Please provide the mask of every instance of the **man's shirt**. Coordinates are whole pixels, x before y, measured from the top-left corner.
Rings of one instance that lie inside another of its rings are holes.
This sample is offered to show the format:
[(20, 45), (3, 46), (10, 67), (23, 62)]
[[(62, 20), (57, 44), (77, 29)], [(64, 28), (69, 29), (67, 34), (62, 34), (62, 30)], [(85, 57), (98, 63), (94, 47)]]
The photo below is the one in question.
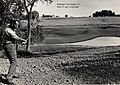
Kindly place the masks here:
[(3, 35), (3, 43), (15, 43), (15, 40), (19, 40), (19, 37), (16, 35), (15, 30), (14, 32), (11, 28), (7, 27), (8, 28), (5, 28)]

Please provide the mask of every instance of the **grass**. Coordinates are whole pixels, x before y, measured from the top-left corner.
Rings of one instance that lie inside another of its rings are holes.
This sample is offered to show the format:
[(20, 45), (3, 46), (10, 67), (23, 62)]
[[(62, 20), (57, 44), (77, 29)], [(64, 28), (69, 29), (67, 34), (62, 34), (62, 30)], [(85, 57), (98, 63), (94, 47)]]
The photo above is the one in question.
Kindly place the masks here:
[(119, 30), (120, 24), (120, 18), (118, 17), (90, 17), (92, 18), (86, 17), (81, 17), (77, 18), (57, 18), (59, 19), (55, 18), (46, 18), (40, 21), (39, 25), (45, 25), (45, 27), (43, 27), (44, 31), (44, 35), (45, 39), (44, 43), (51, 44), (67, 43), (72, 42), (76, 42), (83, 41), (95, 38), (101, 36), (120, 36), (119, 31), (120, 33), (120, 28)]
[[(69, 18), (44, 18), (39, 21), (41, 22), (39, 22), (32, 27), (35, 28), (38, 24), (42, 26), (43, 26), (44, 43), (49, 44), (56, 44), (65, 43), (76, 42), (83, 41), (95, 38), (101, 36), (118, 36), (119, 38), (120, 34), (120, 17), (73, 17)], [(23, 24), (24, 26), (22, 27), (24, 27), (26, 22), (24, 22)]]

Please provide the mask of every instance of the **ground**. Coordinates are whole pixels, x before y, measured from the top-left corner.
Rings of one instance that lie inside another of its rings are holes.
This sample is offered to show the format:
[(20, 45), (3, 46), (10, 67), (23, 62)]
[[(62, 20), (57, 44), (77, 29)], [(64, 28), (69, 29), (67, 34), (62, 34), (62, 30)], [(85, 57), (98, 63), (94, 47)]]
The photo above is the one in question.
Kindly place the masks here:
[[(81, 50), (70, 51), (66, 52), (59, 52), (52, 54), (46, 55), (48, 54), (32, 55), (27, 57), (23, 57), (19, 56), (18, 58), (17, 73), (21, 74), (19, 75), (21, 76), (17, 79), (14, 79), (15, 84), (18, 85), (71, 85), (90, 84), (119, 84), (120, 82), (120, 63), (119, 52), (120, 46), (112, 46), (108, 47), (105, 47), (89, 48)], [(9, 62), (7, 58), (0, 58), (0, 74), (7, 74), (7, 73), (9, 66)], [(8, 85), (6, 83), (1, 80), (0, 79), (0, 84), (4, 85)]]

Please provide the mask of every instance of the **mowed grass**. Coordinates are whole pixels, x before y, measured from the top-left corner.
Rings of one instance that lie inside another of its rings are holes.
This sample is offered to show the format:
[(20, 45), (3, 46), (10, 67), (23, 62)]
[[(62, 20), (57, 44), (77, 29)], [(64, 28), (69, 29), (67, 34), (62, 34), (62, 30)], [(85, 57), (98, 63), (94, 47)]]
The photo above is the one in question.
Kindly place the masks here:
[(41, 22), (40, 20), (39, 25), (44, 25), (43, 30), (44, 28), (44, 39), (45, 37), (44, 43), (51, 44), (68, 43), (72, 42), (76, 42), (83, 41), (95, 38), (101, 36), (120, 36), (120, 17), (78, 17), (76, 18), (47, 18), (41, 19)]
[[(34, 28), (38, 25), (44, 26), (43, 27), (44, 33), (43, 31), (44, 39), (44, 43), (49, 44), (54, 44), (65, 43), (76, 42), (83, 41), (95, 38), (101, 36), (118, 36), (119, 38), (120, 34), (120, 17), (72, 17), (68, 18), (44, 18), (40, 19), (40, 21), (39, 22), (35, 22), (35, 23), (32, 28)], [(23, 27), (25, 27), (26, 21), (22, 21), (23, 23)]]
[(65, 26), (66, 25), (87, 25), (85, 26), (90, 25), (94, 25), (98, 24), (96, 25), (107, 24), (120, 24), (119, 20), (120, 22), (120, 17), (72, 17), (70, 18), (45, 18), (41, 19), (41, 20), (40, 24), (43, 25), (50, 26), (54, 25), (52, 26), (63, 25)]

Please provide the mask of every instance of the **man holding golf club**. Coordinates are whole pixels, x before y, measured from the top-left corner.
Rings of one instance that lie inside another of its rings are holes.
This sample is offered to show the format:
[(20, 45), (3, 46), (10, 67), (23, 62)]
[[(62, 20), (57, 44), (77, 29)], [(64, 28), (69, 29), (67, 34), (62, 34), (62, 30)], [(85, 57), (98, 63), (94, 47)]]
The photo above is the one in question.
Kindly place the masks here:
[(27, 40), (24, 39), (17, 36), (15, 32), (15, 29), (18, 28), (18, 24), (20, 24), (16, 21), (18, 20), (12, 19), (10, 21), (10, 25), (4, 29), (3, 38), (3, 47), (7, 57), (9, 59), (10, 65), (8, 73), (6, 77), (6, 82), (9, 84), (13, 84), (13, 80), (12, 82), (13, 78), (18, 77), (17, 73), (16, 72), (17, 58), (17, 54), (15, 44), (16, 41), (27, 43)]

